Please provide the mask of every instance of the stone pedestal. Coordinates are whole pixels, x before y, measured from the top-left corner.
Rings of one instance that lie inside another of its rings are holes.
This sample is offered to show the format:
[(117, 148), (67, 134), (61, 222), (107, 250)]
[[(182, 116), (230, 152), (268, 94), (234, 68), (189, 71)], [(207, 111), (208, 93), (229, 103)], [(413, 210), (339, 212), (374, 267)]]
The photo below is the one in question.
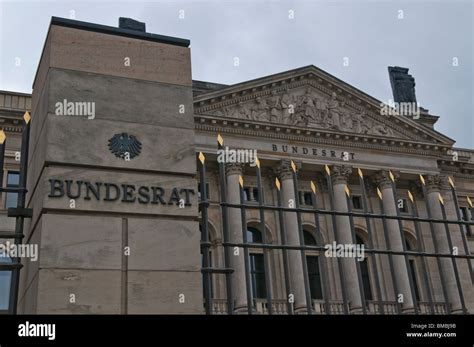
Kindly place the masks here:
[(28, 206), (35, 211), (24, 240), (40, 244), (39, 262), (25, 264), (20, 287), (20, 313), (202, 313), (203, 309), (201, 278), (200, 237), (198, 224), (197, 193), (192, 88), (189, 41), (63, 19), (53, 18), (48, 34), (34, 84), (28, 186)]

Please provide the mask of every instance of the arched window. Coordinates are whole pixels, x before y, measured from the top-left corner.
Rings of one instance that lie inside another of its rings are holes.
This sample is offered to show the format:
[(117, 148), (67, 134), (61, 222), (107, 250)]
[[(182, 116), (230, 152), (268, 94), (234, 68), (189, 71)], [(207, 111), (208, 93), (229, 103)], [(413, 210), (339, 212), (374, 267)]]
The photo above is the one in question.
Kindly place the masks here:
[[(420, 293), (416, 272), (416, 261), (415, 257), (409, 256), (408, 261), (410, 269), (412, 281), (414, 288), (415, 293), (415, 297), (418, 303), (420, 300)], [(414, 249), (413, 248), (408, 240), (406, 236), (405, 237), (406, 250), (408, 251), (412, 251)]]
[[(362, 281), (364, 291), (365, 299), (366, 300), (373, 300), (372, 292), (371, 287), (369, 270), (368, 265), (368, 257), (365, 257), (363, 261), (359, 262), (360, 266)], [(359, 235), (356, 235), (356, 243), (360, 245), (364, 245), (364, 241), (362, 239)]]
[[(9, 307), (10, 288), (12, 275), (11, 271), (0, 271), (0, 312), (7, 312)], [(11, 258), (0, 253), (0, 264), (8, 264), (12, 262)]]
[(257, 229), (252, 227), (248, 227), (247, 230), (247, 242), (250, 243), (261, 243), (263, 242), (262, 233)]
[[(310, 288), (311, 298), (317, 300), (323, 300), (322, 288), (321, 275), (321, 271), (318, 252), (306, 251), (306, 258)], [(316, 246), (317, 242), (312, 233), (307, 230), (303, 229), (304, 243), (307, 246)]]
[[(256, 249), (251, 248), (249, 249), (250, 265), (250, 269), (252, 289), (252, 294), (253, 298), (262, 299), (266, 298), (265, 268), (264, 263), (264, 259), (263, 252)], [(247, 243), (262, 243), (262, 233), (258, 229), (251, 227), (247, 227)]]

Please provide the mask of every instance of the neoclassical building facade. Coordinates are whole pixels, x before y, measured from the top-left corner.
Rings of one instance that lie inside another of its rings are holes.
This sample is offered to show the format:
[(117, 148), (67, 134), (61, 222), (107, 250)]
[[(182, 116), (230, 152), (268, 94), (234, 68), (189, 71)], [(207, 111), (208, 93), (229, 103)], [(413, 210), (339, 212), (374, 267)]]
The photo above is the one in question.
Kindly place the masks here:
[[(199, 154), (205, 157), (206, 205), (201, 204), (197, 220), (208, 232), (209, 240), (201, 243), (201, 250), (210, 249), (206, 268), (231, 269), (230, 283), (226, 271), (215, 271), (208, 277), (212, 313), (226, 314), (231, 300), (235, 313), (248, 313), (249, 294), (253, 313), (308, 313), (308, 300), (313, 313), (323, 314), (362, 313), (474, 313), (474, 295), (470, 259), (465, 255), (474, 249), (474, 229), (468, 225), (438, 223), (427, 220), (472, 221), (473, 213), (469, 198), (474, 199), (474, 150), (454, 147), (455, 141), (435, 130), (436, 116), (421, 107), (415, 115), (387, 114), (385, 104), (313, 65), (231, 85), (192, 80), (193, 135), (197, 169), (200, 165)], [(3, 181), (8, 188), (18, 186), (20, 140), (23, 113), (32, 109), (31, 95), (7, 91), (0, 91), (0, 127), (7, 137)], [(91, 302), (88, 311), (64, 305), (59, 299), (49, 297), (46, 289), (58, 281), (58, 288), (74, 275), (58, 275), (51, 281), (35, 283), (34, 272), (31, 265), (25, 264), (20, 285), (19, 312), (90, 312), (127, 313), (127, 306), (115, 303), (101, 306)], [(413, 78), (403, 68), (390, 68), (390, 74), (395, 102), (416, 102)], [(382, 252), (365, 252), (359, 261), (349, 257), (328, 257), (320, 247), (335, 243), (343, 245), (354, 244)], [(229, 149), (256, 151), (258, 164), (235, 162), (220, 163), (218, 159), (218, 137), (223, 141), (220, 145)], [(7, 216), (7, 209), (16, 206), (16, 193), (2, 193), (0, 203), (0, 233), (14, 232), (14, 220)], [(147, 287), (126, 284), (134, 278), (126, 276), (121, 268), (122, 297), (150, 294)], [(154, 308), (153, 299), (141, 300), (138, 312), (184, 313), (167, 304)], [(58, 38), (87, 26), (87, 35), (98, 28), (57, 20)], [(6, 311), (10, 275), (4, 270), (0, 279), (0, 310)], [(124, 212), (120, 236), (131, 233), (135, 215), (142, 212), (138, 210)], [(62, 140), (68, 150), (48, 167), (76, 155), (77, 149), (70, 147)], [(91, 87), (73, 75), (73, 89), (78, 93)], [(90, 221), (97, 217), (86, 208), (80, 212), (67, 212), (70, 219), (91, 215)], [(111, 178), (99, 162), (93, 174), (104, 180)], [(186, 312), (204, 312), (204, 295), (199, 295), (194, 309)], [(41, 213), (64, 213), (65, 207), (48, 205)], [(66, 59), (48, 73), (63, 80), (58, 71), (70, 62)], [(302, 255), (299, 249), (270, 248), (279, 245), (299, 246), (310, 246)], [(223, 196), (229, 204), (244, 204), (244, 219), (241, 208), (222, 206)], [(96, 167), (89, 162), (77, 175), (86, 175)], [(39, 284), (39, 296), (30, 299), (29, 288)], [(121, 219), (120, 210), (107, 211), (103, 215)], [(123, 35), (118, 31), (105, 28), (97, 34)], [(148, 286), (166, 284), (169, 278), (163, 277), (157, 282), (147, 282)], [(79, 59), (75, 64), (85, 71), (91, 68)], [(146, 130), (134, 130), (138, 138), (147, 138)], [(254, 245), (249, 248), (231, 246), (245, 241)], [(399, 218), (371, 218), (368, 214), (394, 216)], [(285, 210), (257, 208), (261, 206), (283, 206)], [(42, 217), (44, 234), (47, 230), (48, 214)], [(136, 174), (128, 167), (121, 176)], [(25, 242), (30, 242), (36, 237), (28, 232)], [(88, 281), (80, 284), (92, 294)], [(75, 262), (58, 256), (55, 261)], [(139, 266), (129, 263), (112, 269), (119, 271), (121, 266)], [(151, 170), (145, 167), (141, 175), (150, 174)], [(181, 237), (193, 237), (195, 230)], [(73, 247), (66, 240), (61, 247)], [(201, 180), (199, 169), (194, 179)], [(145, 211), (151, 220), (154, 213)], [(194, 247), (198, 255), (199, 240)], [(174, 276), (170, 281), (180, 283)], [(82, 261), (77, 267), (88, 265)], [(199, 272), (203, 266), (191, 270)], [(203, 218), (204, 207), (208, 218)], [(418, 216), (426, 220), (414, 220)], [(231, 298), (228, 289), (232, 285)]]
[[(221, 134), (227, 147), (243, 149), (257, 149), (261, 165), (264, 204), (277, 206), (277, 190), (275, 179), (280, 180), (283, 202), (299, 199), (300, 207), (347, 211), (345, 186), (349, 187), (353, 211), (363, 212), (363, 198), (367, 200), (367, 210), (373, 213), (393, 215), (412, 216), (415, 209), (408, 196), (412, 194), (419, 216), (428, 216), (427, 205), (433, 218), (443, 219), (439, 204), (439, 193), (443, 197), (448, 220), (458, 219), (448, 178), (452, 177), (457, 190), (461, 218), (467, 220), (473, 217), (467, 197), (472, 195), (474, 151), (452, 147), (455, 142), (433, 129), (437, 118), (422, 108), (419, 116), (382, 115), (381, 102), (313, 66), (310, 66), (229, 86), (209, 84), (195, 92), (195, 124), (198, 151), (205, 153), (209, 161), (216, 161), (216, 135)], [(356, 264), (352, 261), (345, 265), (345, 278), (341, 278), (341, 272), (336, 259), (322, 257), (320, 253), (308, 251), (306, 257), (312, 297), (316, 312), (324, 312), (323, 291), (330, 298), (332, 313), (343, 312), (342, 292), (344, 287), (353, 312), (361, 312), (360, 285), (363, 289), (369, 313), (379, 312), (373, 304), (379, 300), (384, 302), (386, 312), (397, 313), (393, 283), (397, 283), (397, 292), (405, 293), (404, 312), (413, 312), (415, 299), (420, 312), (428, 313), (428, 290), (439, 313), (445, 312), (443, 294), (448, 296), (452, 314), (462, 312), (462, 306), (451, 260), (408, 256), (408, 270), (404, 257), (394, 257), (392, 266), (387, 255), (377, 254), (367, 255), (360, 265), (361, 278), (357, 278)], [(387, 220), (384, 228), (382, 219), (353, 218), (357, 242), (368, 248), (416, 251), (422, 243), (426, 252), (450, 253), (443, 224), (436, 224), (431, 231), (429, 223), (420, 223), (418, 234), (413, 220)], [(261, 312), (266, 310), (266, 287), (263, 272), (270, 270), (271, 286), (276, 311), (286, 312), (287, 305), (284, 275), (284, 259), (281, 251), (271, 251), (268, 268), (264, 268), (263, 249), (250, 249), (253, 295)], [(334, 221), (330, 215), (321, 216), (317, 227), (313, 213), (302, 213), (301, 220), (306, 245), (326, 245), (336, 240), (341, 243), (352, 243), (349, 218), (340, 216)], [(212, 264), (225, 267), (224, 256), (218, 166), (211, 164), (207, 184), (209, 188), (209, 222)], [(243, 177), (246, 204), (258, 205), (261, 197), (257, 188), (256, 170), (248, 164), (226, 164), (227, 196), (239, 204), (239, 176)], [(265, 231), (260, 221), (260, 210), (248, 208), (246, 215), (249, 241), (262, 242), (262, 233), (266, 234), (267, 243), (282, 244), (279, 216), (277, 212), (265, 210)], [(305, 299), (302, 262), (297, 251), (289, 251), (289, 264), (296, 311), (305, 307)], [(459, 259), (457, 263), (466, 308), (471, 312), (474, 299), (468, 261)], [(213, 275), (212, 287), (215, 312), (226, 312), (225, 283), (223, 275)], [(247, 310), (243, 260), (234, 264), (238, 269), (235, 308)], [(284, 222), (288, 244), (298, 245), (296, 214), (287, 212)], [(242, 242), (240, 211), (229, 209), (230, 233), (235, 242)], [(458, 225), (449, 225), (453, 245), (464, 254), (464, 245)], [(297, 164), (299, 198), (294, 195), (291, 160)], [(333, 202), (331, 207), (325, 165), (330, 168)], [(472, 232), (465, 228), (466, 240), (472, 250)], [(361, 188), (359, 174), (362, 170), (365, 183)], [(395, 175), (396, 193), (389, 175)], [(311, 182), (316, 183), (316, 195), (312, 194)], [(378, 189), (385, 203), (382, 210)], [(425, 186), (420, 180), (420, 173), (425, 178)]]

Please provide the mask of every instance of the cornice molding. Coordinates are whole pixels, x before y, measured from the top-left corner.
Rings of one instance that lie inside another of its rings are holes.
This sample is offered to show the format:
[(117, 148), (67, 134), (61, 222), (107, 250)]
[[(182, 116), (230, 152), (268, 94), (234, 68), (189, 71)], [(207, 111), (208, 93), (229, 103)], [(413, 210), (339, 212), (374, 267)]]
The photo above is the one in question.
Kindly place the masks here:
[[(204, 118), (196, 117), (198, 121), (195, 124), (195, 129), (215, 133), (225, 133), (252, 137), (256, 137), (292, 141), (296, 141), (311, 144), (318, 144), (340, 146), (348, 148), (377, 150), (385, 152), (403, 153), (439, 158), (446, 152), (448, 148), (437, 145), (422, 143), (410, 143), (405, 140), (387, 138), (346, 133), (335, 133), (317, 129), (303, 129), (285, 125), (267, 124), (262, 124), (236, 119), (229, 119), (229, 118), (210, 121), (211, 125), (207, 125), (200, 120)], [(243, 128), (237, 128), (237, 126), (243, 126)], [(222, 125), (218, 125), (219, 120)], [(425, 150), (420, 149), (424, 146)]]
[[(242, 90), (237, 90), (229, 88), (211, 93), (206, 97), (204, 94), (197, 98), (194, 104), (196, 116), (204, 113), (234, 105), (261, 97), (270, 96), (272, 92), (284, 92), (296, 88), (306, 86), (310, 86), (324, 93), (329, 97), (333, 92), (337, 92), (339, 101), (343, 101), (347, 107), (348, 106), (359, 112), (363, 110), (370, 119), (384, 124), (413, 140), (421, 134), (421, 137), (427, 139), (433, 143), (444, 145), (449, 145), (442, 141), (447, 139), (441, 135), (424, 128), (413, 120), (407, 119), (401, 119), (402, 116), (391, 116), (394, 118), (389, 122), (386, 117), (380, 115), (380, 101), (378, 105), (375, 98), (365, 95), (364, 98), (371, 98), (371, 102), (364, 101), (357, 94), (358, 89), (352, 90), (347, 90), (342, 86), (329, 83), (323, 79), (327, 77), (319, 77), (314, 71), (304, 72), (302, 71), (300, 76), (285, 77), (283, 72), (281, 79), (277, 81), (267, 81), (263, 84), (252, 87), (249, 80), (249, 85), (241, 84)], [(338, 83), (345, 83), (342, 80)]]

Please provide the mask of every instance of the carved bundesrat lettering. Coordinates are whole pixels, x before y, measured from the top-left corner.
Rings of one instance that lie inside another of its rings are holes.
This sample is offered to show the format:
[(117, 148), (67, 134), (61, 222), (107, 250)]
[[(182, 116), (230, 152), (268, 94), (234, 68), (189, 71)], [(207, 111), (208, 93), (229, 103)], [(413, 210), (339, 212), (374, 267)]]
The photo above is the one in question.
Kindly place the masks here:
[(355, 160), (355, 153), (338, 150), (319, 148), (299, 146), (291, 145), (282, 145), (272, 144), (272, 151), (276, 152), (307, 155), (320, 157), (331, 158), (338, 158), (340, 159), (347, 158), (347, 160)]
[(192, 206), (191, 201), (191, 195), (195, 194), (194, 189), (174, 187), (170, 188), (164, 188), (160, 186), (138, 186), (131, 184), (120, 184), (97, 182), (92, 183), (88, 181), (53, 179), (49, 179), (50, 185), (50, 191), (47, 197), (54, 198), (61, 198), (65, 196), (70, 199), (80, 199), (89, 200), (94, 199), (100, 201), (119, 201), (123, 203), (157, 204), (168, 205), (180, 205), (180, 201), (184, 201), (184, 206)]

